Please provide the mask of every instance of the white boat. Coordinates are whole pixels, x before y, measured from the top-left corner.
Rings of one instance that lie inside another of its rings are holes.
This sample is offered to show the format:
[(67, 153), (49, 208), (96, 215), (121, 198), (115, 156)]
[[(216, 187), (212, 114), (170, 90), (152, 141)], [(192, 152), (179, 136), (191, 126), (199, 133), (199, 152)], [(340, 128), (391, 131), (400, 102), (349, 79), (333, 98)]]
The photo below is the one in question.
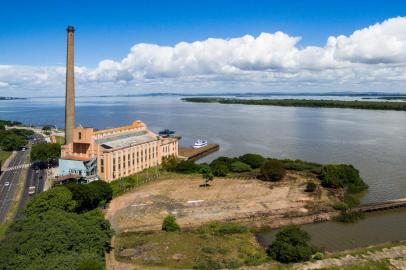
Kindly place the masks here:
[(205, 140), (198, 139), (194, 144), (193, 147), (195, 149), (201, 148), (208, 145), (207, 141)]

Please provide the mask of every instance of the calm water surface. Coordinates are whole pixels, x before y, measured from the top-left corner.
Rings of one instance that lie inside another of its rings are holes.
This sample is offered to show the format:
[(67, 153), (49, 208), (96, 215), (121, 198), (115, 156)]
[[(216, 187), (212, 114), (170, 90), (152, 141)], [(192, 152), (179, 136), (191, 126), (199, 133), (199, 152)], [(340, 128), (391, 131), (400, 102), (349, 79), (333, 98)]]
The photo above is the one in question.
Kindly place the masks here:
[[(254, 152), (273, 157), (297, 159), (323, 163), (351, 163), (360, 170), (361, 175), (370, 187), (368, 192), (363, 199), (364, 203), (406, 197), (406, 112), (344, 109), (283, 107), (187, 103), (183, 102), (177, 97), (157, 97), (81, 98), (77, 98), (77, 124), (99, 128), (109, 128), (127, 124), (137, 119), (144, 121), (152, 130), (157, 131), (166, 128), (176, 130), (177, 134), (182, 136), (181, 145), (189, 146), (198, 138), (206, 138), (209, 142), (220, 144), (221, 150), (202, 161), (207, 161), (221, 155), (234, 156), (249, 152)], [(27, 100), (0, 101), (0, 119), (16, 120), (32, 124), (53, 124), (63, 128), (64, 116), (64, 100), (60, 98), (36, 98)], [(356, 225), (343, 226), (342, 224), (330, 223), (317, 224), (305, 227), (326, 231), (326, 244), (331, 242), (327, 238), (334, 230), (336, 237), (346, 230), (348, 238), (337, 237), (337, 241), (365, 243), (361, 239), (368, 239), (358, 234), (354, 235), (355, 226), (368, 225), (361, 222)], [(392, 215), (387, 214), (379, 219), (368, 218), (365, 222), (371, 222), (380, 226), (391, 218), (398, 221), (397, 230), (393, 228), (394, 234), (406, 240), (406, 212), (402, 211)], [(376, 241), (393, 240), (390, 236)]]

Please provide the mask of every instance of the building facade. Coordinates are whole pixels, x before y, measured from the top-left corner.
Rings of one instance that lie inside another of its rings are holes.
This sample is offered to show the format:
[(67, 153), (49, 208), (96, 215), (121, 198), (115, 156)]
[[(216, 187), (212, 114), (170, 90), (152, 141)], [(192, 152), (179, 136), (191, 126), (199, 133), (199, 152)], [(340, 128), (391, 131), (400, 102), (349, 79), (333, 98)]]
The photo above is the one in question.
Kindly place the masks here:
[(147, 168), (161, 164), (164, 157), (171, 156), (178, 156), (178, 139), (173, 137), (162, 138), (148, 129), (144, 123), (140, 121), (135, 121), (131, 125), (110, 129), (96, 131), (92, 128), (77, 127), (73, 129), (73, 142), (62, 146), (61, 154), (61, 158), (59, 162), (59, 176), (74, 174), (84, 177), (91, 177), (96, 174), (101, 179), (107, 182), (139, 172)]

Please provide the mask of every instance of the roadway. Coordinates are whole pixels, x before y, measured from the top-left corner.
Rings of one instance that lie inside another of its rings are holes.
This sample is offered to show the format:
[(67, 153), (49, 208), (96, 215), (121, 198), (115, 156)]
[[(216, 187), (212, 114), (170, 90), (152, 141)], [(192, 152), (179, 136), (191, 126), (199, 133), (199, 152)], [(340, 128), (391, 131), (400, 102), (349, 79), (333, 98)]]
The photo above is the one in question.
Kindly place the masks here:
[(0, 177), (0, 223), (4, 222), (13, 200), (15, 196), (21, 172), (23, 171), (23, 167), (19, 165), (23, 165), (26, 158), (28, 152), (24, 151), (18, 151), (12, 159), (9, 164), (8, 168), (14, 168), (9, 170), (4, 171)]
[(29, 189), (30, 186), (35, 186), (35, 192), (33, 195), (42, 192), (44, 189), (46, 173), (46, 170), (42, 169), (36, 169), (34, 164), (29, 167), (27, 178), (25, 182), (24, 189), (18, 208), (16, 216), (16, 219), (20, 217), (22, 214), (25, 205), (30, 198)]

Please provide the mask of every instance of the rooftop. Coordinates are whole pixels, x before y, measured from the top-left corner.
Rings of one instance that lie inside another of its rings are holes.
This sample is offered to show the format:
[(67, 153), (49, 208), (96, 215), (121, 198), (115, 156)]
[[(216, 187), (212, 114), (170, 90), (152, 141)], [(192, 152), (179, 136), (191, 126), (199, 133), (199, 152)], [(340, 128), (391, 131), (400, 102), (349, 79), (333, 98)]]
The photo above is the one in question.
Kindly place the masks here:
[(115, 136), (111, 136), (107, 138), (97, 139), (94, 141), (99, 144), (104, 148), (107, 149), (115, 149), (141, 144), (148, 142), (157, 140), (158, 136), (152, 133), (148, 132), (144, 130), (144, 131), (129, 132), (124, 134), (118, 134)]

